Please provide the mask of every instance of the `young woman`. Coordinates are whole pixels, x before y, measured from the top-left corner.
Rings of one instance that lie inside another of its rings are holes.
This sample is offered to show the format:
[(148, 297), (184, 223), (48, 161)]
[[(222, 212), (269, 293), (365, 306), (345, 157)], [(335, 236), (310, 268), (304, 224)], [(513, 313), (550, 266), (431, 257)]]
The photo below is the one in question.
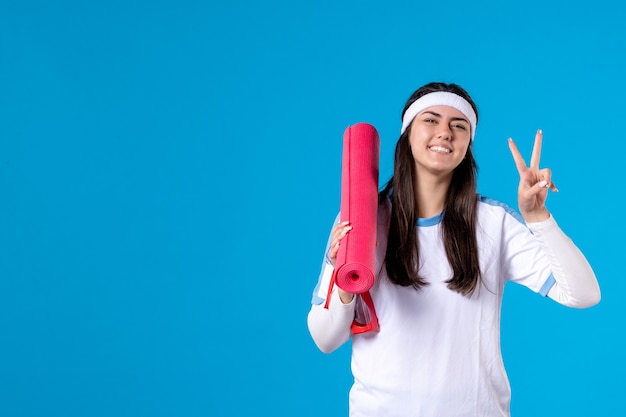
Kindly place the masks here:
[(582, 253), (560, 229), (545, 205), (548, 190), (558, 191), (551, 180), (551, 170), (539, 168), (542, 132), (537, 132), (530, 162), (527, 166), (514, 142), (509, 139), (509, 146), (520, 175), (518, 194), (519, 214), (499, 202), (477, 195), (476, 175), (477, 167), (471, 150), (478, 118), (476, 106), (466, 91), (455, 84), (432, 83), (419, 88), (409, 99), (402, 114), (401, 134), (396, 146), (393, 176), (379, 196), (377, 240), (377, 273), (375, 285), (370, 291), (380, 326), (378, 331), (351, 335), (351, 325), (362, 304), (361, 297), (343, 291), (335, 285), (326, 304), (330, 278), (340, 242), (353, 228), (349, 222), (335, 224), (332, 230), (308, 319), (309, 330), (317, 346), (328, 354), (352, 338), (352, 368), (354, 383), (350, 391), (350, 416), (478, 417), (510, 416), (510, 388), (500, 352), (500, 314), (503, 291), (507, 280), (523, 285), (566, 306), (581, 308), (593, 306), (600, 301), (600, 290), (593, 271)]

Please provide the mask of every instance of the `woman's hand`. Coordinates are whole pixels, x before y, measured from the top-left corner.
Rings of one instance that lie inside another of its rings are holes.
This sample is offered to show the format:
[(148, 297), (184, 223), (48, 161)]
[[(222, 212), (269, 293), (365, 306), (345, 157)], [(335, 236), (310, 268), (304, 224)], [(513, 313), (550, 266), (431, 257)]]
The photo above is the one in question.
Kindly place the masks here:
[(545, 205), (548, 189), (550, 189), (554, 192), (558, 191), (551, 179), (552, 174), (550, 169), (546, 168), (540, 169), (539, 166), (542, 143), (542, 131), (538, 130), (536, 134), (530, 162), (530, 166), (527, 166), (516, 145), (510, 137), (508, 143), (515, 163), (520, 176), (520, 181), (518, 189), (518, 203), (519, 209), (526, 222), (538, 222), (548, 219), (550, 215)]
[(352, 228), (347, 220), (343, 222), (341, 222), (334, 226), (331, 232), (331, 240), (330, 244), (329, 257), (334, 267), (341, 239), (342, 240)]
[[(331, 240), (329, 253), (329, 257), (334, 267), (336, 263), (336, 259), (340, 244), (340, 242), (347, 234), (353, 228), (348, 221), (344, 221), (339, 223), (333, 227), (331, 234)], [(346, 292), (339, 288), (338, 289), (339, 296), (343, 304), (349, 304), (355, 296), (350, 293)]]

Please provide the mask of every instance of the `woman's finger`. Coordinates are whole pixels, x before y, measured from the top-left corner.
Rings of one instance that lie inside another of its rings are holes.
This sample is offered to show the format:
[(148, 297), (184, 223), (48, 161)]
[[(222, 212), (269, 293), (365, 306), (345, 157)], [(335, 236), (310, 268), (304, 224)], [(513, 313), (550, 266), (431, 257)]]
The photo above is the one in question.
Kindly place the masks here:
[(349, 221), (345, 221), (340, 223), (339, 223), (333, 227), (331, 234), (331, 237), (334, 239), (338, 238), (344, 231), (345, 228), (346, 230), (346, 227), (349, 227)]
[(545, 179), (538, 182), (530, 188), (526, 194), (527, 197), (533, 197), (539, 193), (548, 189), (552, 190), (554, 192), (558, 192), (558, 190), (552, 181), (546, 180)]
[(337, 238), (338, 242), (339, 241), (345, 237), (350, 230), (352, 230), (352, 227), (350, 226), (345, 226), (341, 231)]
[(533, 169), (538, 169), (540, 161), (541, 150), (542, 146), (542, 131), (543, 130), (539, 129), (536, 134), (531, 157), (530, 168)]
[(554, 192), (559, 192), (559, 191), (555, 184), (553, 183), (555, 182), (551, 182), (550, 189)]
[(547, 168), (542, 168), (544, 169), (539, 170), (539, 178), (548, 182), (549, 183), (551, 182), (552, 178), (552, 174), (551, 169)]
[(520, 175), (527, 169), (527, 167), (524, 160), (515, 143), (511, 138), (508, 139), (508, 144), (515, 163), (515, 164)]
[(330, 259), (333, 266), (335, 263), (339, 247), (339, 241), (337, 241), (330, 247), (329, 256)]
[(545, 188), (548, 188), (554, 192), (558, 192), (558, 190), (554, 183), (552, 179), (552, 173), (550, 169), (549, 168), (545, 168), (541, 170), (540, 171), (540, 177), (542, 181), (546, 181)]

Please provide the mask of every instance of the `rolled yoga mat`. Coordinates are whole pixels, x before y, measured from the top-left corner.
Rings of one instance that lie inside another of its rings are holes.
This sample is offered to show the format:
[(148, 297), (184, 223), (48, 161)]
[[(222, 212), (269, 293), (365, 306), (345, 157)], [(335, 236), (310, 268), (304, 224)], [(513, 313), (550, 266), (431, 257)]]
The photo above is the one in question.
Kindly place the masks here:
[(366, 292), (374, 285), (376, 256), (376, 240), (380, 141), (378, 133), (372, 125), (365, 123), (359, 123), (347, 128), (344, 133), (343, 141), (340, 221), (349, 221), (353, 229), (341, 241), (336, 260), (335, 280), (338, 287), (347, 292), (355, 294), (361, 294)]

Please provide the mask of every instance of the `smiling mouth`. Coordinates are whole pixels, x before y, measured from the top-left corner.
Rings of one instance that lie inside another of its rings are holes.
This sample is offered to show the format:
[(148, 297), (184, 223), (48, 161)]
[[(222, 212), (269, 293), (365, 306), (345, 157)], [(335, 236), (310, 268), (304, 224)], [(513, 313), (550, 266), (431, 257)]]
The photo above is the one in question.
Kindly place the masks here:
[(441, 146), (430, 146), (429, 149), (430, 150), (434, 152), (441, 153), (445, 153), (447, 154), (453, 152), (449, 149)]

